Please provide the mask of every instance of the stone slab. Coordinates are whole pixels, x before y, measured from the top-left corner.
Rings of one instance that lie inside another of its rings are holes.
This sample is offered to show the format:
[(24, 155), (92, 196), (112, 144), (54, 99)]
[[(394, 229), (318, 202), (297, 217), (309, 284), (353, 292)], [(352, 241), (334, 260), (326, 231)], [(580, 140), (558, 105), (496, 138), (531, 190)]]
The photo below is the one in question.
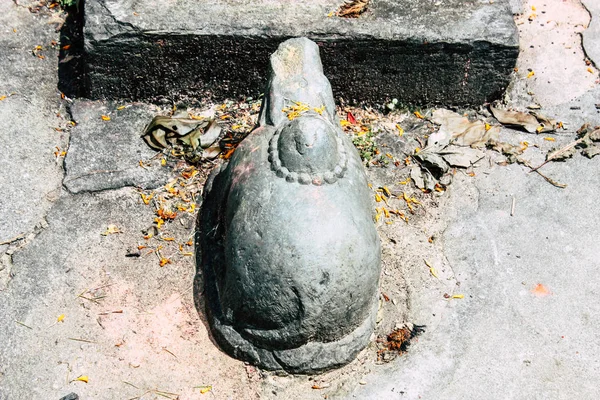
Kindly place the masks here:
[(355, 20), (327, 16), (339, 6), (339, 0), (318, 0), (295, 2), (270, 0), (166, 1), (147, 0), (132, 2), (116, 0), (87, 0), (85, 7), (85, 96), (94, 99), (120, 98), (154, 100), (161, 98), (204, 97), (216, 98), (258, 94), (264, 89), (268, 68), (268, 57), (282, 41), (290, 37), (307, 36), (320, 44), (324, 68), (336, 95), (346, 99), (380, 104), (387, 99), (396, 98), (403, 104), (475, 105), (498, 98), (506, 87), (519, 50), (517, 32), (508, 1), (476, 1), (446, 0), (435, 2), (382, 0), (374, 2), (370, 10)]
[[(600, 254), (594, 234), (600, 222), (600, 213), (594, 203), (600, 177), (597, 173), (600, 163), (599, 157), (589, 160), (579, 155), (565, 163), (546, 165), (543, 172), (560, 182), (569, 184), (566, 189), (558, 189), (518, 165), (492, 170), (490, 174), (479, 174), (471, 181), (455, 180), (446, 215), (456, 215), (443, 234), (444, 253), (460, 283), (459, 291), (466, 297), (448, 303), (448, 313), (437, 328), (411, 348), (408, 356), (363, 377), (366, 385), (357, 385), (352, 392), (354, 399), (404, 398), (409, 399), (525, 399), (529, 398), (562, 399), (572, 398), (594, 399), (598, 391), (600, 344), (596, 331), (600, 328), (599, 305), (587, 296), (597, 296), (597, 282), (594, 276)], [(551, 292), (546, 296), (536, 296), (532, 291), (540, 282)], [(516, 198), (515, 211), (511, 216), (512, 198)], [(511, 132), (525, 139), (530, 135)]]
[[(74, 193), (112, 189), (128, 186), (133, 186), (147, 189), (157, 187), (164, 184), (168, 178), (169, 172), (167, 168), (162, 168), (158, 161), (146, 163), (157, 155), (140, 137), (145, 127), (151, 120), (155, 114), (150, 106), (132, 105), (119, 111), (115, 105), (97, 102), (75, 101), (71, 109), (72, 115), (77, 125), (72, 131), (68, 154), (65, 160), (66, 175), (63, 183), (70, 192)], [(110, 117), (110, 120), (103, 120), (102, 116)], [(140, 161), (144, 161), (144, 166), (140, 166)]]
[[(155, 255), (127, 257), (129, 250), (147, 242), (142, 239), (142, 231), (150, 226), (155, 215), (152, 208), (143, 204), (138, 194), (130, 188), (74, 195), (63, 192), (47, 214), (48, 226), (29, 245), (13, 255), (13, 276), (7, 288), (0, 288), (0, 319), (5, 322), (0, 332), (0, 399), (59, 399), (75, 390), (82, 399), (102, 399), (133, 398), (143, 394), (143, 390), (122, 383), (123, 379), (143, 387), (160, 386), (165, 391), (176, 392), (178, 376), (196, 381), (197, 377), (184, 371), (198, 370), (219, 353), (216, 349), (208, 354), (201, 347), (210, 342), (193, 304), (191, 287), (194, 277), (194, 267), (190, 257), (161, 268)], [(231, 363), (223, 356), (223, 361), (209, 363), (216, 380)], [(73, 369), (69, 380), (88, 374), (90, 383), (70, 382), (65, 379), (69, 367)], [(123, 232), (106, 236), (101, 235), (113, 223)], [(167, 228), (177, 236), (187, 229), (176, 223)], [(77, 297), (87, 290), (92, 290), (86, 297), (103, 297), (95, 302)], [(157, 365), (166, 366), (160, 374), (153, 374)], [(89, 294), (99, 287), (102, 295)], [(61, 313), (65, 318), (63, 322), (55, 323)], [(167, 347), (177, 358), (164, 351), (161, 346)], [(172, 257), (172, 252), (165, 250), (165, 255)], [(90, 342), (73, 340), (68, 338), (83, 339)], [(26, 324), (30, 329), (13, 320)]]

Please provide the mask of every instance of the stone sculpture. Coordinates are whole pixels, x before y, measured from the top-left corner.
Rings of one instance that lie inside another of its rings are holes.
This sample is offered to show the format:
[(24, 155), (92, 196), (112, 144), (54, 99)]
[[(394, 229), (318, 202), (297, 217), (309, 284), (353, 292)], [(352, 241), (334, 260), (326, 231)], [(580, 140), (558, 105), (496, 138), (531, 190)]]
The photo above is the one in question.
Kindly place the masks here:
[(375, 324), (380, 263), (380, 243), (373, 221), (372, 197), (357, 151), (342, 131), (336, 116), (331, 86), (323, 73), (318, 46), (306, 38), (285, 41), (271, 57), (271, 74), (257, 128), (240, 144), (228, 163), (212, 173), (206, 184), (204, 200), (199, 218), (198, 263), (202, 265), (208, 318), (216, 341), (230, 355), (271, 370), (284, 370), (294, 373), (314, 373), (346, 364), (368, 343)]

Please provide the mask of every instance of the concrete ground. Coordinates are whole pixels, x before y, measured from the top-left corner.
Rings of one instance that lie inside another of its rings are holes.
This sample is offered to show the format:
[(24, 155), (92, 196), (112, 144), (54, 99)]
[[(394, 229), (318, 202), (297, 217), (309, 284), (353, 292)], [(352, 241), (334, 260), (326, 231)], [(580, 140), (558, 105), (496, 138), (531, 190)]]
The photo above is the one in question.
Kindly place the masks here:
[[(131, 142), (110, 140), (120, 124), (143, 124), (142, 118), (165, 110), (141, 103), (121, 110), (118, 104), (88, 104), (62, 98), (56, 87), (59, 11), (44, 9), (32, 14), (27, 7), (36, 1), (0, 1), (0, 120), (4, 122), (0, 163), (0, 253), (0, 399), (58, 399), (75, 392), (82, 399), (259, 399), (372, 399), (595, 399), (599, 397), (600, 361), (598, 278), (600, 247), (596, 244), (600, 213), (596, 205), (600, 186), (600, 158), (588, 159), (578, 154), (565, 162), (549, 163), (539, 171), (568, 187), (559, 189), (520, 164), (498, 165), (493, 151), (468, 174), (460, 172), (444, 194), (421, 195), (422, 204), (406, 223), (397, 219), (377, 222), (383, 245), (382, 303), (377, 336), (386, 335), (396, 324), (407, 321), (428, 326), (406, 353), (385, 364), (377, 361), (375, 340), (349, 366), (318, 376), (284, 376), (263, 372), (227, 356), (212, 341), (203, 313), (201, 295), (194, 301), (194, 263), (189, 242), (194, 230), (194, 208), (187, 206), (153, 238), (149, 238), (155, 213), (145, 196), (165, 197), (161, 179), (146, 179), (160, 160), (152, 160), (134, 128), (122, 129)], [(520, 30), (522, 52), (505, 103), (522, 111), (532, 107), (563, 122), (564, 129), (552, 134), (530, 134), (502, 127), (501, 138), (515, 144), (529, 142), (524, 158), (538, 166), (550, 148), (571, 143), (581, 124), (600, 125), (600, 88), (599, 77), (600, 9), (596, 0), (525, 1), (516, 20)], [(389, 186), (393, 193), (420, 194), (414, 187), (397, 183), (406, 179), (406, 169), (371, 167), (366, 170), (374, 187)], [(114, 146), (121, 159), (87, 158), (80, 156), (97, 148), (99, 153)], [(404, 112), (390, 115), (405, 127), (408, 137), (415, 118)], [(65, 155), (69, 174), (87, 182), (77, 187), (63, 184)], [(396, 148), (388, 131), (378, 137), (380, 145), (388, 140), (391, 155), (401, 157), (402, 146)], [(89, 120), (107, 122), (93, 132), (107, 133), (105, 141), (85, 130)], [(185, 182), (198, 193), (203, 173)], [(390, 206), (401, 208), (402, 200), (394, 197)], [(171, 159), (165, 168), (184, 168)], [(145, 191), (134, 187), (142, 175)], [(437, 270), (437, 278), (431, 274), (425, 260)]]

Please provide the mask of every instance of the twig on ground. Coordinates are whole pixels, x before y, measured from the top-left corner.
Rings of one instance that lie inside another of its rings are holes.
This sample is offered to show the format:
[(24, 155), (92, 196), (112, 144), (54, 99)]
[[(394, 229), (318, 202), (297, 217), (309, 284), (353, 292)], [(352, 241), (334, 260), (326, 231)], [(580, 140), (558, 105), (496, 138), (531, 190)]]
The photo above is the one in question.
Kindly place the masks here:
[(15, 320), (16, 323), (27, 328), (31, 330), (33, 330), (33, 328), (25, 324), (24, 323), (17, 320)]
[(537, 167), (529, 167), (533, 169), (529, 172), (538, 172), (538, 169), (542, 167), (549, 162), (554, 160), (560, 157), (572, 149), (579, 144), (586, 140), (589, 135), (590, 134), (586, 134), (586, 135), (579, 139), (578, 139), (571, 143), (549, 154), (548, 155), (546, 160), (542, 164)]
[(538, 170), (543, 164), (536, 168), (535, 168), (527, 161), (522, 159), (518, 159), (518, 163), (519, 162), (532, 170), (530, 172), (534, 171), (548, 182), (553, 185), (560, 188), (566, 188), (567, 186), (566, 184), (562, 184), (555, 181), (538, 171)]
[(511, 211), (510, 215), (513, 216), (514, 216), (515, 211), (516, 199), (513, 195), (512, 200)]

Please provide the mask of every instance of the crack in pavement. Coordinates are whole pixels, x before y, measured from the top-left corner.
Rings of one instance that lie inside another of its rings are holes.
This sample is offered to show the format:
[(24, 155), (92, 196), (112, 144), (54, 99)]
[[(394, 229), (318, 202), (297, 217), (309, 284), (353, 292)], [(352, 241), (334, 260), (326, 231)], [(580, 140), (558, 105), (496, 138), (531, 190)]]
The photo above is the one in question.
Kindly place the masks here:
[(48, 211), (45, 216), (35, 225), (32, 231), (23, 233), (7, 241), (0, 243), (0, 245), (8, 245), (8, 247), (0, 257), (0, 292), (6, 290), (11, 279), (14, 277), (12, 257), (14, 253), (25, 248), (30, 243), (45, 229), (49, 226), (46, 217), (48, 215)]

